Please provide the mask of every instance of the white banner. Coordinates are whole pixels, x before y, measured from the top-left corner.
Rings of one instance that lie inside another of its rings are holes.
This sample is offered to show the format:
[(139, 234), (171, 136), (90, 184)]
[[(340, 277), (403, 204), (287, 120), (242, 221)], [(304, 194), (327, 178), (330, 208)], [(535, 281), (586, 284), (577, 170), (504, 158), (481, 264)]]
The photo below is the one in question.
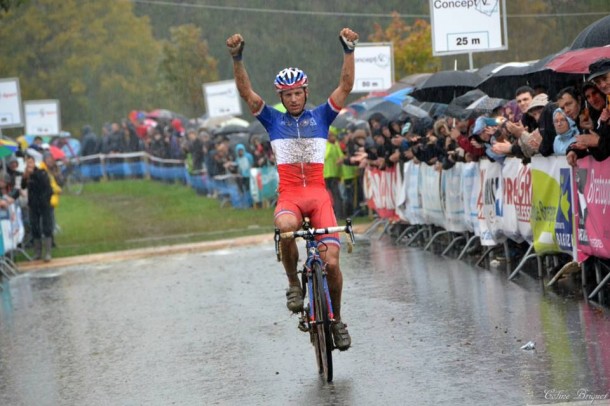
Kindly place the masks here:
[(423, 217), (422, 197), (420, 192), (421, 190), (420, 164), (416, 164), (410, 161), (405, 164), (404, 170), (405, 176), (404, 176), (406, 195), (405, 217), (410, 224), (415, 225), (421, 225), (426, 223)]
[(464, 212), (464, 221), (470, 231), (476, 235), (480, 235), (478, 219), (478, 208), (477, 204), (480, 191), (479, 167), (478, 162), (469, 162), (462, 165), (462, 192)]
[(446, 230), (454, 232), (466, 232), (468, 228), (465, 222), (462, 183), (462, 169), (463, 163), (456, 163), (451, 169), (442, 171), (441, 178), (441, 186), (442, 200), (445, 204), (444, 207)]
[(4, 79), (0, 79), (0, 128), (22, 127), (24, 124), (19, 83), (19, 78), (6, 78)]
[(26, 134), (43, 136), (48, 135), (59, 135), (61, 131), (61, 117), (59, 100), (35, 100), (24, 102), (25, 118), (25, 126)]
[(427, 224), (431, 224), (445, 228), (445, 222), (443, 210), (443, 205), (440, 190), (440, 172), (436, 170), (434, 166), (424, 164), (420, 165), (421, 187), (423, 212), (424, 218)]
[(234, 80), (223, 81), (203, 84), (203, 90), (208, 116), (209, 118), (230, 115), (242, 115), (241, 100)]
[(354, 52), (355, 62), (355, 80), (352, 92), (366, 92), (386, 90), (391, 87), (394, 81), (393, 47), (391, 43), (359, 43)]
[(486, 159), (480, 160), (480, 170), (482, 182), (479, 197), (479, 218), (480, 236), (481, 244), (485, 246), (492, 246), (504, 241), (504, 239), (501, 233), (502, 225), (501, 200), (502, 196), (501, 167), (499, 163), (491, 162)]

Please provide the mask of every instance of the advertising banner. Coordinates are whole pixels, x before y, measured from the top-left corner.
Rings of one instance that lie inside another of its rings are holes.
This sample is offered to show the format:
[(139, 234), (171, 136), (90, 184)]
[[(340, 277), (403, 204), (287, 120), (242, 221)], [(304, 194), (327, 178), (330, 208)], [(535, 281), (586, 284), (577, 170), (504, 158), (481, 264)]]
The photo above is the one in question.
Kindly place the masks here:
[(572, 186), (571, 175), (571, 168), (567, 163), (565, 156), (541, 157), (534, 156), (531, 162), (532, 194), (531, 225), (533, 233), (534, 248), (537, 253), (554, 252), (563, 252), (574, 255), (573, 232)]
[(523, 165), (522, 160), (517, 158), (508, 158), (504, 161), (502, 170), (503, 192), (503, 220), (502, 229), (505, 236), (517, 242), (527, 241), (531, 243), (533, 236), (530, 222), (531, 206), (531, 188), (532, 188), (530, 167), (527, 165)]
[(393, 188), (396, 182), (395, 179), (397, 175), (396, 166), (385, 170), (381, 170), (374, 168), (366, 168), (363, 185), (365, 198), (367, 199), (368, 206), (378, 214), (382, 218), (396, 218), (395, 205)]
[(31, 135), (45, 136), (46, 135), (59, 135), (61, 131), (61, 122), (60, 105), (59, 100), (34, 100), (24, 102), (25, 120), (25, 126), (26, 134)]
[(432, 31), (433, 55), (438, 56), (471, 52), (494, 51), (507, 49), (506, 36), (506, 8), (503, 0), (430, 0), (430, 7)]
[(354, 52), (355, 62), (355, 80), (352, 92), (363, 92), (368, 93), (372, 91), (380, 91), (385, 90), (391, 87), (394, 81), (393, 48), (391, 43), (359, 43)]
[(19, 78), (7, 78), (3, 79), (0, 79), (0, 128), (5, 128), (20, 127), (24, 126), (19, 82)]
[(583, 262), (589, 255), (608, 259), (610, 255), (610, 222), (608, 218), (610, 211), (610, 160), (599, 162), (589, 156), (578, 160), (578, 167), (574, 171), (573, 193), (575, 206), (574, 210), (576, 227), (577, 253), (578, 262)]
[(241, 100), (234, 80), (225, 80), (227, 81), (222, 81), (203, 84), (203, 92), (208, 115), (208, 118), (231, 115), (242, 115)]

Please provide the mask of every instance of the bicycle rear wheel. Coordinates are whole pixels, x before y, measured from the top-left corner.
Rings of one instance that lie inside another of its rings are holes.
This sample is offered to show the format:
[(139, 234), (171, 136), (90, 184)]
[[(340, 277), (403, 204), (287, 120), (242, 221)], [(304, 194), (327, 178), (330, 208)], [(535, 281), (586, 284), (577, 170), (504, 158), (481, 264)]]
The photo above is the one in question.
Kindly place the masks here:
[(313, 285), (314, 311), (316, 322), (313, 342), (314, 346), (320, 374), (323, 374), (326, 381), (331, 382), (333, 378), (333, 370), (332, 355), (333, 343), (331, 335), (330, 321), (329, 317), (325, 291), (324, 290), (324, 277), (322, 269), (319, 263), (313, 263)]

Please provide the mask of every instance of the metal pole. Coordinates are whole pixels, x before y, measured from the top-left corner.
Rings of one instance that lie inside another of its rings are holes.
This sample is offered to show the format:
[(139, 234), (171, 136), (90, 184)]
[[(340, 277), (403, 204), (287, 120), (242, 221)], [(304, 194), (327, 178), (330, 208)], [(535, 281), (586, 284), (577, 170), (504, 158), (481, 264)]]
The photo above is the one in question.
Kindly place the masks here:
[(471, 52), (468, 53), (469, 59), (469, 70), (471, 70), (471, 72), (474, 68), (473, 57), (473, 53)]

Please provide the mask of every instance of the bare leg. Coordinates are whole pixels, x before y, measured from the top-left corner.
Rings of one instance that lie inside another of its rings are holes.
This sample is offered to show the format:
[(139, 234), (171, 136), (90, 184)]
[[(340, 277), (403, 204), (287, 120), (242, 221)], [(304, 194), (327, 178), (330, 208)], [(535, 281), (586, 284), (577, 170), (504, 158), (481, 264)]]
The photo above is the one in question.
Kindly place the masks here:
[(322, 260), (327, 263), (327, 279), (336, 322), (341, 320), (341, 302), (343, 279), (339, 264), (339, 256), (340, 248), (334, 245), (328, 245), (326, 252), (322, 252), (320, 253)]
[[(282, 240), (280, 243), (281, 254), (282, 261), (290, 286), (300, 286), (300, 282), (297, 275), (298, 255), (298, 248), (295, 239), (291, 239), (289, 240)], [(288, 214), (284, 214), (276, 218), (275, 223), (276, 227), (280, 229), (280, 232), (287, 232), (299, 230), (301, 224), (300, 220), (293, 215)]]

